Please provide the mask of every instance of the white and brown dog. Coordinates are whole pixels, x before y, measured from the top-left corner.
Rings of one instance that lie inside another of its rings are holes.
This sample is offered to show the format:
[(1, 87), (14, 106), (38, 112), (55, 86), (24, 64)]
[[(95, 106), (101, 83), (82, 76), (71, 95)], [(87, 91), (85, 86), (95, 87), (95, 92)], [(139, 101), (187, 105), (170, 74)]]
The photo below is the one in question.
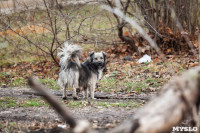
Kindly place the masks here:
[(94, 93), (96, 86), (96, 84), (101, 77), (106, 64), (106, 54), (103, 52), (96, 52), (98, 53), (92, 52), (90, 53), (86, 61), (82, 63), (80, 63), (79, 58), (81, 54), (81, 47), (77, 45), (70, 44), (67, 42), (64, 43), (64, 48), (60, 49), (62, 51), (57, 54), (60, 58), (60, 67), (61, 65), (59, 76), (58, 83), (63, 90), (63, 99), (66, 99), (66, 88), (73, 88), (73, 93), (72, 95), (74, 99), (77, 99), (76, 89), (78, 88), (83, 91), (83, 94), (84, 98), (88, 98), (88, 90), (90, 91), (90, 95), (91, 99), (94, 99)]

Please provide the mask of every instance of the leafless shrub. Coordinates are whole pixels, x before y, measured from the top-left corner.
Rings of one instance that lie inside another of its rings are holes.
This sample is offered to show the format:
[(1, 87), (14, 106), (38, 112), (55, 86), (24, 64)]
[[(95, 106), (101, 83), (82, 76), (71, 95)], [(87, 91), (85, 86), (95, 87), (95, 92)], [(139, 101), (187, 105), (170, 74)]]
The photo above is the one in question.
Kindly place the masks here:
[(6, 40), (9, 44), (14, 46), (18, 50), (47, 59), (50, 56), (57, 65), (58, 63), (56, 58), (57, 52), (57, 48), (61, 46), (64, 41), (72, 41), (76, 43), (93, 44), (112, 44), (116, 39), (110, 36), (115, 36), (115, 24), (112, 24), (111, 19), (109, 15), (98, 8), (98, 6), (89, 1), (79, 4), (69, 4), (60, 0), (51, 1), (47, 0), (41, 0), (34, 4), (34, 9), (29, 2), (25, 3), (18, 1), (14, 4), (22, 7), (17, 8), (11, 13), (5, 12), (1, 12), (0, 17), (1, 17), (0, 24), (0, 31), (1, 41)]

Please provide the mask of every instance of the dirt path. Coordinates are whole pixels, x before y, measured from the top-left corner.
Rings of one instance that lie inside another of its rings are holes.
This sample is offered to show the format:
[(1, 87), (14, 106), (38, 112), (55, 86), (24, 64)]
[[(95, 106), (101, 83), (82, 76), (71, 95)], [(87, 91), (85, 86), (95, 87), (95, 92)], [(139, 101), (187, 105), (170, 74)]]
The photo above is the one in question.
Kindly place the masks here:
[[(122, 103), (129, 102), (137, 104), (142, 106), (146, 100), (136, 99), (138, 100), (132, 99), (128, 100), (124, 98), (122, 99), (100, 99), (94, 100), (87, 102), (87, 105), (82, 105), (86, 102), (83, 100), (78, 100), (77, 103), (81, 103), (74, 106), (70, 106), (70, 104), (67, 104), (67, 108), (69, 112), (73, 115), (75, 119), (85, 119), (89, 120), (94, 128), (110, 128), (114, 127), (124, 120), (132, 115), (138, 108), (131, 107), (123, 105)], [(12, 121), (18, 125), (26, 125), (27, 129), (24, 129), (27, 131), (40, 130), (44, 128), (49, 128), (54, 127), (59, 124), (63, 124), (62, 119), (53, 109), (53, 108), (48, 105), (44, 105), (40, 106), (30, 106), (22, 107), (18, 106), (8, 107), (4, 107), (0, 106), (0, 121), (0, 125), (4, 126)], [(29, 100), (36, 99), (40, 99), (39, 95), (28, 88), (0, 88), (0, 99), (11, 98), (15, 99), (17, 103), (21, 104)], [(61, 98), (61, 91), (51, 90), (51, 94), (52, 93), (57, 96), (58, 100), (62, 101)], [(140, 96), (144, 99), (149, 99), (150, 95), (144, 95)], [(68, 100), (63, 102), (65, 103), (74, 102), (73, 98)], [(41, 123), (49, 123), (49, 126), (41, 126)], [(111, 106), (121, 102), (122, 106)], [(0, 126), (0, 131), (3, 131), (5, 127), (1, 129)], [(100, 92), (97, 96), (101, 96)], [(38, 127), (35, 129), (35, 125)], [(14, 130), (19, 130), (18, 128)], [(104, 95), (106, 94), (101, 94)]]

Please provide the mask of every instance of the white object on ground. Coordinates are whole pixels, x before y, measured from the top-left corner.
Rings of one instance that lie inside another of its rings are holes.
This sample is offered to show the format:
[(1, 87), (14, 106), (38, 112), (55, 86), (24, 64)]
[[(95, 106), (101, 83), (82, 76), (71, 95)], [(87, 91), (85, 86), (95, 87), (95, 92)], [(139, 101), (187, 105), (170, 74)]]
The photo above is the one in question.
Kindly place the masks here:
[(62, 128), (66, 129), (66, 125), (64, 124), (65, 125), (60, 124), (56, 125), (61, 128)]
[(146, 54), (136, 62), (140, 63), (151, 62), (152, 61), (150, 56)]

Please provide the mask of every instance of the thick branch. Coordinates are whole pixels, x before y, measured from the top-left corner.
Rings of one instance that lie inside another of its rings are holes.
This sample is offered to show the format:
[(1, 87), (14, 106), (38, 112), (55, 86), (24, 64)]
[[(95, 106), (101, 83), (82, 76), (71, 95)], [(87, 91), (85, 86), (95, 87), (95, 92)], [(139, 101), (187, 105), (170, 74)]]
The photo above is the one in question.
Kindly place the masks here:
[(112, 131), (110, 132), (115, 133), (150, 133), (159, 133), (168, 132), (172, 131), (172, 127), (177, 125), (188, 116), (191, 116), (196, 123), (194, 126), (197, 126), (197, 120), (196, 121), (198, 114), (198, 110), (200, 103), (200, 67), (198, 67), (188, 71), (181, 76), (180, 77), (176, 77), (169, 82), (169, 83), (165, 85), (159, 95), (137, 112), (131, 119), (127, 120), (119, 126)]
[[(115, 17), (118, 24), (119, 25), (120, 24), (120, 20), (118, 16), (117, 15), (113, 13), (114, 17)], [(108, 5), (112, 8), (114, 8), (114, 7), (111, 1), (109, 0), (107, 0)]]
[(58, 102), (54, 96), (48, 92), (48, 89), (41, 85), (37, 82), (33, 79), (35, 78), (29, 78), (28, 81), (28, 83), (30, 86), (32, 88), (42, 95), (46, 101), (47, 100), (54, 108), (63, 118), (70, 126), (70, 127), (74, 128), (76, 125), (76, 123), (73, 117), (69, 114), (68, 113), (66, 110), (66, 109), (62, 104)]
[(124, 24), (122, 24), (118, 26), (118, 35), (121, 40), (131, 45), (132, 46), (134, 51), (137, 52), (138, 52), (138, 48), (135, 44), (134, 40), (130, 37), (128, 36), (124, 36), (123, 34), (123, 30)]

